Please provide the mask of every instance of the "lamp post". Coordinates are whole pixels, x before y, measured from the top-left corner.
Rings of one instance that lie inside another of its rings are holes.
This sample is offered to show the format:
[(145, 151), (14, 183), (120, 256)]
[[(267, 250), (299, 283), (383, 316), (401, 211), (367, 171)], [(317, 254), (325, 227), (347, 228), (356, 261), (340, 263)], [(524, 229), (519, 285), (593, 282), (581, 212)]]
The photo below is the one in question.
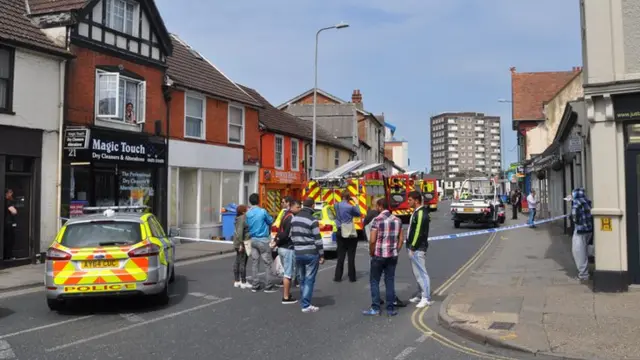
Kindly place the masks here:
[(315, 51), (314, 74), (313, 104), (313, 120), (312, 143), (312, 169), (311, 178), (316, 178), (316, 129), (317, 125), (316, 120), (317, 94), (317, 86), (318, 78), (317, 74), (318, 62), (318, 44), (319, 36), (322, 31), (333, 29), (342, 29), (350, 26), (346, 23), (342, 22), (338, 24), (328, 27), (322, 28), (317, 31), (315, 41)]

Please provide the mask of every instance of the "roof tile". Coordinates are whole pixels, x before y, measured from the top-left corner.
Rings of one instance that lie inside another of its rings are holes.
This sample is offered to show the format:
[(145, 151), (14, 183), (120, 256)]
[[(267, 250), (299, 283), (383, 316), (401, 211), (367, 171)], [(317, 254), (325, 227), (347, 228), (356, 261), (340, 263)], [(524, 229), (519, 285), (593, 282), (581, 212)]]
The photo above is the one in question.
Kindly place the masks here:
[(527, 121), (544, 120), (545, 116), (543, 113), (543, 103), (551, 99), (568, 83), (580, 72), (580, 68), (575, 68), (571, 71), (549, 72), (528, 72), (518, 73), (512, 67), (512, 100), (513, 112), (512, 117), (514, 121)]
[(30, 11), (32, 15), (38, 15), (57, 12), (61, 12), (74, 10), (78, 10), (84, 7), (84, 5), (91, 0), (29, 0)]
[[(295, 135), (306, 140), (311, 140), (313, 130), (311, 121), (301, 119), (285, 111), (276, 108), (254, 89), (247, 87), (243, 85), (239, 85), (242, 89), (259, 102), (263, 107), (259, 112), (259, 119), (262, 124), (272, 131), (291, 135)], [(330, 133), (320, 126), (317, 126), (316, 131), (317, 141), (323, 143), (350, 151), (353, 151), (339, 140), (332, 136)]]
[(0, 0), (0, 39), (9, 42), (34, 46), (43, 50), (56, 53), (62, 55), (70, 55), (64, 48), (55, 45), (44, 33), (40, 28), (33, 23), (26, 15), (25, 1), (21, 0)]
[(248, 105), (261, 107), (261, 105), (221, 72), (214, 65), (177, 36), (172, 33), (171, 38), (173, 46), (173, 54), (167, 58), (168, 68), (167, 73), (174, 83), (183, 87), (221, 98), (242, 103)]

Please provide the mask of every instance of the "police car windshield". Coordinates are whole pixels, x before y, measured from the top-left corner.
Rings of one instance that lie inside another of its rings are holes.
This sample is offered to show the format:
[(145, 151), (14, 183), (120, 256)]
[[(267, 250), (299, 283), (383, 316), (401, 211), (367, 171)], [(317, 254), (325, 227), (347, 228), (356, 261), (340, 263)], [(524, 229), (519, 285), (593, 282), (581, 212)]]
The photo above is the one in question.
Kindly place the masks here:
[(61, 240), (61, 245), (71, 248), (83, 248), (105, 246), (132, 245), (141, 241), (140, 224), (135, 222), (115, 221), (98, 221), (96, 222), (80, 223), (68, 225)]

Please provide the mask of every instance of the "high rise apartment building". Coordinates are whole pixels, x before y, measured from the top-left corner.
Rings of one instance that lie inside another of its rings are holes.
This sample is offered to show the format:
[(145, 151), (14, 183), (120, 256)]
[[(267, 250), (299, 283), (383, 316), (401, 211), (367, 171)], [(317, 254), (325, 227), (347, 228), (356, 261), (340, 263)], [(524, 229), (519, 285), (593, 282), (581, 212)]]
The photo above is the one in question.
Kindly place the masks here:
[(482, 113), (461, 112), (459, 113), (444, 113), (431, 117), (431, 168), (433, 173), (440, 174), (445, 178), (464, 177), (473, 173), (480, 172), (487, 175), (499, 173), (501, 168), (501, 143), (500, 116), (486, 116)]

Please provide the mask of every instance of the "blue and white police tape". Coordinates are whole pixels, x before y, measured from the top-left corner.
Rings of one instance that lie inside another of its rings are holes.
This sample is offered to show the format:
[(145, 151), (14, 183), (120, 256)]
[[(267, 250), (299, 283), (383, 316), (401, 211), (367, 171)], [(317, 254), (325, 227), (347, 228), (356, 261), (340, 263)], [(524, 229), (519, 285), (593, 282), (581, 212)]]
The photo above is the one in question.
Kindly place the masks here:
[[(530, 227), (531, 225), (527, 223), (523, 224), (519, 224), (506, 226), (498, 228), (485, 229), (481, 230), (467, 232), (454, 234), (434, 236), (428, 238), (428, 241), (435, 241), (467, 237), (487, 234), (506, 231), (517, 229)], [(562, 219), (568, 216), (568, 215), (559, 216), (550, 218), (536, 221), (532, 224), (537, 225), (547, 223)]]

